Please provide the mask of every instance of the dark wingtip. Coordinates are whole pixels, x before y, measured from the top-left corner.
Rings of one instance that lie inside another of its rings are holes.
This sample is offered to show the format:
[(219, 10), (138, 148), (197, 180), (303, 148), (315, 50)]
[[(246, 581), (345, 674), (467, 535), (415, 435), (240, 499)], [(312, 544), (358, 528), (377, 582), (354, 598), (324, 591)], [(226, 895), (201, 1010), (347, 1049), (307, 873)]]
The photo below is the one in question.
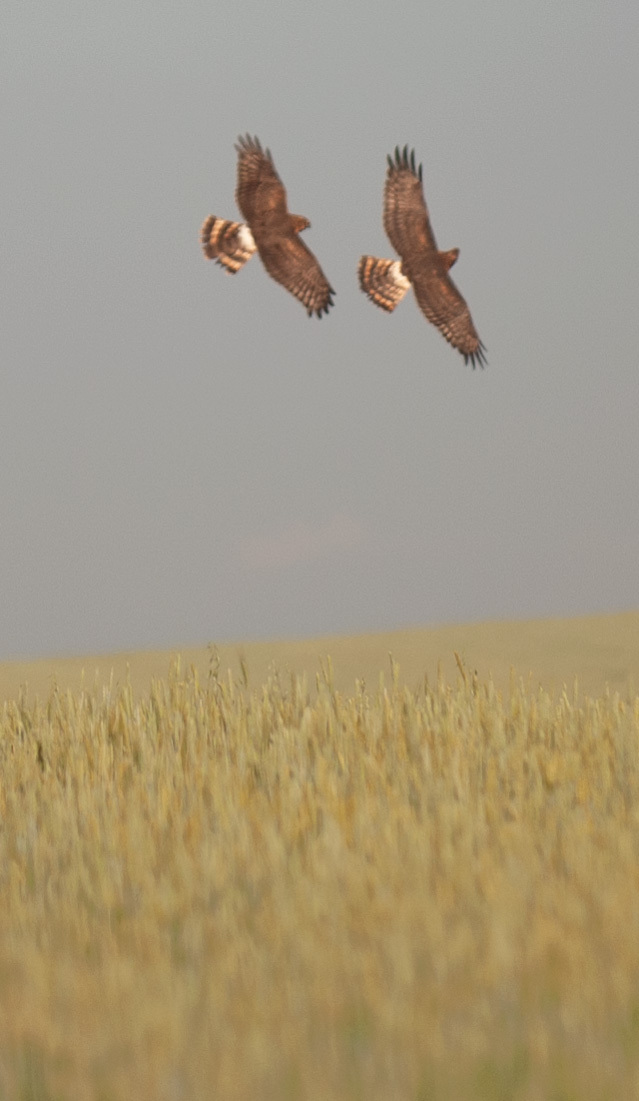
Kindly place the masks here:
[(316, 309), (310, 308), (307, 311), (308, 316), (311, 317), (315, 314), (319, 320), (324, 314), (328, 314), (329, 310), (334, 304), (333, 297), (337, 293), (329, 286), (326, 302)]
[(466, 364), (470, 358), (470, 360), (474, 370), (477, 364), (482, 368), (486, 367), (488, 363), (486, 353), (486, 348), (480, 340), (477, 348), (475, 352), (464, 356)]
[[(263, 151), (259, 138), (256, 136), (251, 136), (248, 132), (244, 135), (240, 135), (236, 144), (235, 145), (236, 150), (240, 153), (242, 152), (253, 151), (257, 152), (261, 154)], [(266, 155), (270, 157), (269, 151), (266, 149)]]
[(422, 165), (417, 166), (416, 162), (414, 149), (409, 151), (409, 147), (407, 143), (402, 150), (399, 146), (395, 146), (394, 155), (387, 155), (388, 166), (390, 171), (405, 170), (410, 170), (421, 182), (422, 178)]

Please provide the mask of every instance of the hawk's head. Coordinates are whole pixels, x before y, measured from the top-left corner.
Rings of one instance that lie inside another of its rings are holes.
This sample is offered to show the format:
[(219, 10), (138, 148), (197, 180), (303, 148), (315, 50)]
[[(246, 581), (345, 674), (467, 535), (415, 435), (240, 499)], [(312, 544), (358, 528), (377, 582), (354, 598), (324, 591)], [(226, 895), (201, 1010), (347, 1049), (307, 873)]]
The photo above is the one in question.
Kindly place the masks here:
[(454, 265), (458, 258), (459, 254), (459, 248), (454, 248), (446, 252), (440, 252), (439, 255), (447, 271)]
[(311, 223), (307, 217), (291, 214), (290, 216), (292, 228), (293, 228), (294, 232), (299, 233), (310, 227)]

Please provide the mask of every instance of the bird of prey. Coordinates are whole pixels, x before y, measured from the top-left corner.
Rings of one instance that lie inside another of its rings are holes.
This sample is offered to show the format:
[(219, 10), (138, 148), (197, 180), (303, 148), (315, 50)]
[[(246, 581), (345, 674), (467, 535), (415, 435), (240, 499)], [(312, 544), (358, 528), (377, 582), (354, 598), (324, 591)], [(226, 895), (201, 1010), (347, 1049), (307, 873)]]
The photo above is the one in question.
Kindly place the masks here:
[(235, 147), (238, 153), (237, 204), (245, 221), (241, 223), (221, 219), (212, 215), (205, 220), (199, 233), (204, 256), (218, 261), (230, 273), (236, 273), (257, 250), (268, 274), (301, 301), (310, 316), (315, 314), (320, 318), (333, 304), (334, 292), (323, 273), (316, 258), (299, 237), (300, 232), (311, 225), (306, 217), (288, 213), (286, 191), (276, 170), (269, 149), (263, 150), (259, 140), (247, 135), (239, 138)]
[(412, 285), (419, 306), (428, 320), (436, 326), (451, 345), (460, 351), (465, 361), (484, 366), (486, 350), (475, 329), (467, 304), (448, 274), (460, 254), (457, 248), (444, 252), (438, 251), (423, 193), (421, 164), (416, 170), (414, 150), (410, 155), (406, 145), (403, 151), (396, 147), (394, 159), (389, 156), (384, 193), (383, 225), (390, 241), (400, 257), (400, 261), (363, 256), (359, 262), (358, 273), (361, 288), (374, 303), (391, 313)]

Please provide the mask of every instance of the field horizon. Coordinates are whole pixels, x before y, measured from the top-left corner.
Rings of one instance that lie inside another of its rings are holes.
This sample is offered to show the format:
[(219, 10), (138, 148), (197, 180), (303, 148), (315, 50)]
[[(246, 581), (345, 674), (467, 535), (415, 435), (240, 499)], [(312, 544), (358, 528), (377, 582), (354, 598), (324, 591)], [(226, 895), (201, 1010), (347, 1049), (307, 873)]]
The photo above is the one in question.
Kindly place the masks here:
[(184, 669), (195, 669), (203, 679), (212, 665), (255, 688), (275, 672), (307, 677), (311, 690), (324, 661), (330, 656), (335, 687), (338, 691), (352, 692), (358, 680), (374, 689), (381, 673), (389, 672), (389, 655), (398, 666), (400, 681), (410, 687), (442, 678), (450, 684), (458, 677), (457, 654), (466, 668), (484, 681), (491, 679), (498, 691), (506, 691), (514, 676), (533, 688), (541, 687), (552, 694), (577, 683), (579, 692), (590, 697), (600, 696), (608, 689), (629, 698), (639, 690), (639, 611), (573, 617), (486, 621), (477, 623), (402, 628), (389, 631), (284, 640), (217, 642), (159, 650), (125, 651), (93, 655), (43, 657), (31, 660), (16, 659), (0, 663), (0, 692), (3, 698), (47, 698), (54, 683), (59, 690), (75, 692), (101, 683), (130, 684), (135, 696), (147, 691), (152, 680), (164, 677), (177, 655)]

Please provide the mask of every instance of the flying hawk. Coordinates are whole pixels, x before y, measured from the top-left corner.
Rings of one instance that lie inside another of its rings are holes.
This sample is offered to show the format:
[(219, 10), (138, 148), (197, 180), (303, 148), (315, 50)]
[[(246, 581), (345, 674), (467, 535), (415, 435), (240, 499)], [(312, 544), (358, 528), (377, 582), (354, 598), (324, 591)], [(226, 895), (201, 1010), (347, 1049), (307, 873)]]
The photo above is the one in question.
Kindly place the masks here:
[(268, 273), (304, 304), (310, 317), (315, 312), (319, 318), (332, 306), (334, 292), (325, 277), (314, 255), (300, 239), (299, 233), (310, 226), (308, 218), (288, 213), (285, 189), (276, 170), (269, 150), (263, 150), (258, 139), (247, 136), (238, 138), (238, 178), (235, 198), (246, 223), (237, 223), (210, 216), (204, 221), (200, 233), (202, 249), (206, 258), (215, 259), (231, 273), (237, 272), (257, 250)]
[(384, 195), (383, 225), (391, 243), (401, 257), (401, 261), (381, 259), (363, 255), (358, 266), (359, 283), (362, 289), (373, 302), (390, 313), (412, 285), (420, 308), (428, 320), (436, 326), (450, 344), (461, 352), (466, 363), (470, 360), (474, 369), (477, 362), (482, 366), (486, 363), (485, 348), (476, 331), (466, 303), (447, 273), (459, 256), (458, 248), (445, 252), (438, 251), (423, 193), (421, 164), (416, 170), (414, 150), (409, 156), (407, 145), (402, 152), (397, 146), (394, 159), (389, 156)]

